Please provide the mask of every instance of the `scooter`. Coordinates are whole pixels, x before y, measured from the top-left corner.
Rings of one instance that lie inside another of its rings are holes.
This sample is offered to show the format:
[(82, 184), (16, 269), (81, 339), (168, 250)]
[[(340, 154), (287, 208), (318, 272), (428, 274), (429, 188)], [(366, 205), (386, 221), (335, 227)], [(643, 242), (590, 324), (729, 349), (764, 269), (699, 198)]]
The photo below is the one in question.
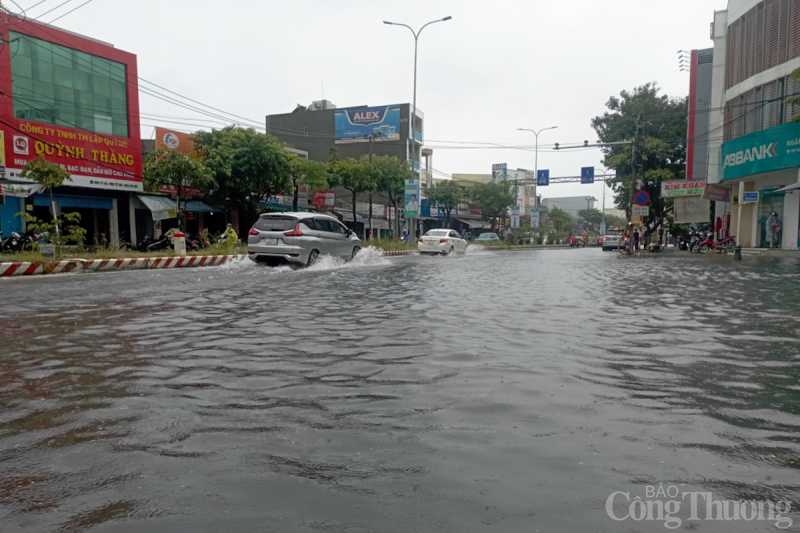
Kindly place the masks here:
[(698, 252), (704, 254), (711, 250), (719, 249), (728, 252), (733, 252), (736, 246), (735, 236), (729, 236), (717, 242), (713, 240), (714, 232), (708, 232), (707, 238), (698, 245)]
[(12, 232), (11, 236), (2, 239), (2, 232), (0, 232), (0, 253), (12, 253), (22, 251), (24, 248), (25, 243), (23, 238), (18, 232)]

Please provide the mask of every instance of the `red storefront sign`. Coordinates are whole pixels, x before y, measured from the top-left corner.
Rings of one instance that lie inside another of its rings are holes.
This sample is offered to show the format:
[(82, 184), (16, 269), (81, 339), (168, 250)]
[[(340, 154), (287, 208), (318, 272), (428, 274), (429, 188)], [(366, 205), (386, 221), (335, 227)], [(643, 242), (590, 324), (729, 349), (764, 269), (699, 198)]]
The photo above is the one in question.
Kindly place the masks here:
[(474, 204), (468, 204), (469, 206), (470, 215), (477, 216), (481, 216), (482, 212), (481, 208)]
[(5, 118), (7, 124), (0, 124), (0, 130), (4, 130), (7, 173), (11, 179), (19, 179), (19, 174), (27, 162), (42, 155), (49, 161), (56, 163), (70, 173), (73, 181), (68, 185), (96, 188), (138, 191), (143, 191), (141, 173), (142, 165), (141, 148), (132, 145), (133, 140), (96, 134), (91, 132)]
[[(182, 196), (185, 197), (191, 196), (192, 197), (201, 197), (203, 196), (202, 192), (198, 189), (190, 187), (182, 187), (181, 192)], [(160, 192), (177, 195), (178, 191), (177, 187), (172, 185), (167, 185), (159, 187)]]
[(335, 203), (335, 193), (330, 191), (315, 191), (313, 199), (313, 205), (318, 206), (334, 207)]

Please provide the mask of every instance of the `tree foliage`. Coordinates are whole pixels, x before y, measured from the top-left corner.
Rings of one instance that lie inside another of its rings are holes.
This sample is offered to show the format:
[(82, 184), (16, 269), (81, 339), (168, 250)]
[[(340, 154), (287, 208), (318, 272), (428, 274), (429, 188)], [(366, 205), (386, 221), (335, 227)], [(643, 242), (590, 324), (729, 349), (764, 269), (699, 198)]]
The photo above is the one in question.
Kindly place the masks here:
[(433, 187), (428, 189), (426, 193), (429, 205), (437, 205), (439, 209), (445, 212), (446, 227), (450, 227), (450, 218), (452, 210), (460, 204), (464, 202), (464, 196), (460, 187), (459, 188), (453, 180), (446, 180), (444, 181), (438, 181)]
[(501, 216), (505, 216), (509, 207), (515, 204), (514, 192), (512, 192), (510, 183), (507, 179), (499, 183), (478, 183), (473, 186), (470, 191), (471, 202), (481, 208), (483, 221), (490, 221), (492, 232), (496, 225), (496, 219)]
[(404, 203), (405, 185), (405, 181), (411, 179), (416, 179), (416, 174), (406, 160), (401, 159), (393, 156), (373, 156), (373, 165), (375, 173), (375, 179), (376, 185), (375, 190), (386, 194), (391, 204), (395, 211), (395, 228), (396, 234), (399, 234), (399, 207)]
[[(168, 149), (166, 150), (157, 150), (149, 154), (144, 163), (144, 180), (150, 185), (156, 187), (165, 185), (173, 187), (177, 190), (177, 199), (179, 209), (182, 200), (186, 201), (185, 190), (190, 187), (205, 192), (211, 191), (216, 185), (213, 172), (201, 162), (184, 153)], [(184, 209), (179, 211), (179, 224), (182, 229), (184, 225), (183, 212), (186, 208), (184, 203)]]
[(573, 217), (567, 212), (555, 206), (548, 210), (547, 215), (547, 219), (553, 222), (555, 229), (560, 232), (570, 232), (574, 221)]
[(29, 161), (24, 167), (20, 175), (24, 179), (28, 179), (44, 186), (52, 192), (53, 188), (61, 186), (66, 181), (72, 182), (73, 181), (69, 173), (56, 163), (50, 162), (45, 159), (44, 155), (41, 155), (37, 158)]
[[(639, 190), (649, 191), (651, 199), (650, 216), (644, 221), (648, 223), (663, 218), (667, 203), (660, 198), (661, 181), (685, 178), (687, 115), (688, 98), (684, 97), (677, 98), (659, 94), (660, 90), (656, 83), (648, 83), (629, 91), (622, 91), (619, 97), (612, 96), (606, 104), (608, 111), (602, 115), (592, 119), (591, 123), (602, 143), (630, 141), (636, 136), (638, 116), (643, 116), (644, 142), (637, 147), (638, 180), (643, 181)], [(605, 167), (616, 170), (616, 178), (609, 180), (614, 193), (614, 200), (617, 207), (630, 213), (629, 191), (631, 183), (632, 157), (630, 144), (603, 148)]]
[(193, 135), (196, 148), (205, 155), (204, 163), (213, 173), (217, 186), (209, 197), (219, 204), (228, 199), (248, 223), (255, 219), (258, 207), (265, 199), (276, 194), (289, 191), (292, 186), (292, 171), (289, 154), (275, 137), (258, 132), (253, 129), (229, 126), (219, 130), (199, 131)]
[(351, 158), (331, 161), (329, 164), (329, 173), (328, 180), (331, 186), (344, 188), (351, 192), (352, 196), (352, 210), (353, 220), (357, 221), (356, 208), (356, 199), (358, 194), (376, 189), (376, 177), (377, 173), (372, 164), (369, 163), (367, 157), (365, 156), (358, 160)]
[(302, 185), (307, 185), (311, 191), (318, 190), (326, 187), (328, 182), (327, 163), (309, 160), (291, 152), (288, 155), (291, 172), (291, 179), (293, 191), (293, 209), (297, 212), (298, 206), (299, 187)]

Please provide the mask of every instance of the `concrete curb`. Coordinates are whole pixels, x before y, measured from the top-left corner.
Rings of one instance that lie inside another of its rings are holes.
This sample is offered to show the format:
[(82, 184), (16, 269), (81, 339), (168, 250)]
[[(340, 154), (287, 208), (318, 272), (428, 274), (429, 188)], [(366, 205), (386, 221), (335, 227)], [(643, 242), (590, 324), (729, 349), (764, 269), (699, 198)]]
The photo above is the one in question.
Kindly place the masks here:
[(211, 266), (218, 266), (233, 260), (246, 258), (246, 255), (218, 255), (212, 256), (157, 257), (139, 258), (105, 259), (86, 260), (80, 259), (63, 260), (52, 264), (47, 264), (24, 262), (0, 262), (0, 277), (65, 273), (77, 270), (94, 271), (108, 271), (183, 268)]

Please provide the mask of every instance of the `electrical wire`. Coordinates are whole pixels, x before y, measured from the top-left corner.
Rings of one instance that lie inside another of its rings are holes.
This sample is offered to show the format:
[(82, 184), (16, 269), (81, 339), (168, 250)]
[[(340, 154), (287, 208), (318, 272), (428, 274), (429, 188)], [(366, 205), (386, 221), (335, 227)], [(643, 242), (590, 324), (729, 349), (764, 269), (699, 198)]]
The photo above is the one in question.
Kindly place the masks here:
[(93, 1), (94, 0), (87, 0), (86, 2), (80, 5), (52, 20), (46, 23), (46, 24), (51, 25), (56, 21), (85, 6), (89, 3)]
[(73, 1), (74, 0), (66, 0), (66, 1), (47, 11), (39, 15), (34, 19), (31, 20), (42, 22), (37, 19), (39, 19), (45, 15), (50, 13), (67, 4)]

